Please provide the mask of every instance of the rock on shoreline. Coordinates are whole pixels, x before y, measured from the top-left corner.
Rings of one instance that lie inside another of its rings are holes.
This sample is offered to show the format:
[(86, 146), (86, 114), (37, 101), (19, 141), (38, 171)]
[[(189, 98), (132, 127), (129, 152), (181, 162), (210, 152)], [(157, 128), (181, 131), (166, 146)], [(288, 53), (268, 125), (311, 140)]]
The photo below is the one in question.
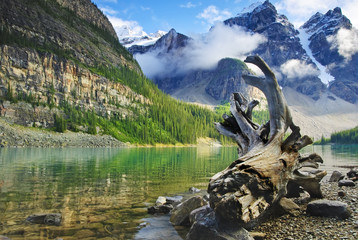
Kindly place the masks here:
[[(323, 193), (324, 199), (346, 203), (351, 211), (351, 216), (346, 219), (341, 219), (329, 217), (324, 217), (310, 216), (306, 211), (307, 205), (309, 200), (308, 196), (302, 196), (299, 198), (294, 198), (295, 202), (298, 202), (300, 207), (299, 214), (287, 214), (277, 218), (268, 221), (253, 229), (253, 231), (264, 232), (266, 235), (265, 239), (283, 239), (292, 240), (321, 239), (350, 239), (348, 240), (358, 239), (358, 210), (357, 206), (358, 198), (358, 191), (357, 187), (339, 187), (337, 182), (321, 182), (321, 188)], [(344, 191), (345, 195), (343, 196), (339, 196), (338, 192)]]
[[(250, 230), (250, 235), (255, 239), (277, 240), (282, 239), (292, 240), (321, 239), (346, 239), (353, 240), (358, 239), (358, 191), (357, 186), (339, 186), (337, 182), (332, 182), (322, 181), (321, 186), (324, 199), (328, 202), (337, 201), (347, 206), (351, 213), (349, 217), (342, 219), (338, 217), (328, 217), (312, 216), (307, 209), (307, 205), (316, 199), (309, 198), (309, 194), (304, 193), (299, 196), (301, 197), (291, 198), (295, 204), (294, 211), (286, 211), (287, 213), (279, 217), (273, 218)], [(205, 206), (191, 212), (190, 216), (192, 224), (196, 224), (196, 231), (187, 229), (188, 233), (186, 239), (199, 239), (198, 234), (206, 239), (212, 238), (216, 236), (220, 239), (231, 239), (234, 235), (230, 233), (228, 237), (225, 232), (218, 232), (216, 228), (216, 224), (210, 216), (211, 212), (210, 206)], [(244, 232), (239, 233), (243, 236), (249, 236)], [(199, 214), (198, 219), (195, 218), (195, 214)], [(200, 192), (200, 195), (204, 195), (204, 192)], [(206, 217), (202, 218), (203, 213)], [(343, 192), (345, 194), (339, 194)]]

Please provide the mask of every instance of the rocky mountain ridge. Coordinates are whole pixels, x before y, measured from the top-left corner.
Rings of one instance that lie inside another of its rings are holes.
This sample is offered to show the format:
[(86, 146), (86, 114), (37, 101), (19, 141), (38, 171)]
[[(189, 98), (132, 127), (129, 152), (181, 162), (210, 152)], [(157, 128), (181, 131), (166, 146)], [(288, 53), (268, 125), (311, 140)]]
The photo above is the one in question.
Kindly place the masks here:
[[(326, 89), (326, 87), (320, 80), (317, 73), (318, 69), (302, 47), (298, 35), (299, 33), (284, 15), (280, 15), (275, 8), (268, 0), (262, 4), (257, 6), (223, 22), (227, 26), (234, 27), (238, 27), (251, 34), (259, 34), (265, 37), (266, 41), (260, 44), (257, 49), (249, 54), (259, 54), (272, 68), (275, 72), (282, 87), (290, 87), (317, 100)], [(157, 43), (150, 46), (133, 46), (128, 50), (136, 56), (137, 54), (156, 53), (158, 58), (163, 58), (169, 55), (174, 65), (182, 57), (181, 53), (188, 45), (190, 38), (181, 36), (181, 39), (185, 39), (179, 47), (173, 45), (167, 46), (159, 44), (160, 42), (167, 41), (173, 37), (168, 34), (159, 39)], [(160, 88), (169, 93), (177, 92), (184, 87), (183, 83), (177, 84), (190, 75), (194, 74), (191, 72), (178, 74), (174, 73), (170, 74), (170, 77), (164, 76), (157, 76), (153, 77), (154, 82), (157, 83)], [(295, 67), (303, 67), (306, 66), (312, 71), (303, 72), (298, 76), (291, 73), (295, 71)], [(226, 84), (223, 82), (216, 82), (215, 88)], [(228, 100), (227, 95), (219, 100)], [(233, 91), (229, 87), (226, 92)], [(202, 81), (197, 78), (197, 82)], [(198, 69), (199, 72), (203, 70)]]
[[(340, 29), (354, 30), (349, 20), (344, 16), (339, 7), (324, 14), (316, 13), (300, 30), (309, 33), (309, 47), (313, 54), (307, 52), (300, 34), (289, 21), (286, 16), (279, 14), (274, 6), (268, 0), (261, 4), (256, 4), (234, 17), (224, 21), (225, 26), (238, 27), (251, 34), (260, 34), (266, 38), (265, 42), (260, 44), (251, 54), (258, 54), (265, 60), (274, 71), (281, 87), (289, 87), (317, 101), (327, 91), (351, 103), (357, 102), (357, 73), (356, 69), (358, 65), (358, 54), (353, 54), (349, 61), (340, 55), (338, 47), (332, 46)], [(128, 50), (136, 56), (155, 53), (158, 60), (169, 58), (174, 66), (178, 62), (183, 62), (182, 52), (187, 48), (191, 39), (185, 36), (186, 41), (179, 47), (171, 46), (162, 46), (158, 43), (148, 46), (133, 46)], [(152, 76), (153, 80), (159, 87), (168, 93), (182, 92), (179, 88), (186, 88), (184, 79), (193, 75), (192, 71), (178, 74), (174, 72), (165, 76)], [(169, 35), (164, 35), (158, 42), (170, 39)], [(327, 78), (321, 81), (320, 77), (328, 78), (332, 81), (327, 85)], [(201, 79), (197, 78), (193, 81), (201, 82)], [(185, 99), (191, 99), (187, 95)]]

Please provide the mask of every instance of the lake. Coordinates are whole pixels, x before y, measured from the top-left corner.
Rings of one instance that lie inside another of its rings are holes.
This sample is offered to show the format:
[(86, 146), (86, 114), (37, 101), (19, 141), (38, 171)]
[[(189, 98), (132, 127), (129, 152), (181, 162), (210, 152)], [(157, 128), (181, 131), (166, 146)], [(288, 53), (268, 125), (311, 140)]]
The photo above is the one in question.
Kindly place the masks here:
[[(154, 204), (158, 196), (173, 196), (187, 194), (189, 188), (194, 187), (205, 190), (211, 176), (225, 167), (238, 157), (236, 147), (207, 148), (203, 147), (189, 147), (187, 148), (110, 148), (98, 149), (76, 148), (47, 149), (33, 148), (10, 148), (0, 149), (0, 234), (15, 239), (120, 239), (184, 239), (187, 229), (179, 227), (175, 228), (170, 225), (168, 216), (153, 217), (147, 214), (147, 207)], [(309, 146), (305, 148), (305, 152), (315, 152), (321, 155), (325, 162), (320, 167), (330, 173), (337, 168), (344, 172), (348, 171), (347, 166), (358, 166), (358, 146), (324, 145), (326, 146)], [(47, 226), (25, 222), (26, 217), (36, 213), (62, 213), (62, 226)]]

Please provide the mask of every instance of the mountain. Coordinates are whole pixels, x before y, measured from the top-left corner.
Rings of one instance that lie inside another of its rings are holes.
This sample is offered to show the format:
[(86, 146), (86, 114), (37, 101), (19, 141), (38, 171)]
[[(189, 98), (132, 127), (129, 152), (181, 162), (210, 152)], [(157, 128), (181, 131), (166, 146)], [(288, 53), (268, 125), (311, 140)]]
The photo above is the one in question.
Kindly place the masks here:
[[(283, 87), (290, 87), (301, 93), (310, 96), (315, 100), (319, 99), (320, 95), (325, 91), (325, 86), (318, 77), (318, 69), (303, 48), (299, 37), (299, 33), (289, 21), (286, 16), (278, 14), (277, 10), (269, 1), (265, 1), (264, 3), (256, 7), (251, 11), (242, 13), (223, 22), (229, 26), (238, 26), (243, 27), (246, 31), (260, 34), (266, 37), (267, 41), (259, 45), (252, 53), (260, 55), (276, 73), (279, 83)], [(312, 71), (303, 71), (297, 69), (306, 67)]]
[[(120, 45), (112, 26), (104, 14), (89, 0), (71, 1), (58, 0), (44, 1), (39, 0), (25, 1), (16, 0), (8, 2), (1, 1), (0, 6), (1, 40), (1, 66), (0, 70), (1, 84), (0, 88), (3, 95), (11, 90), (20, 98), (26, 98), (30, 96), (37, 101), (58, 105), (64, 100), (73, 103), (88, 110), (93, 108), (99, 113), (112, 112), (122, 114), (122, 111), (111, 104), (107, 104), (112, 100), (118, 99), (118, 103), (125, 107), (123, 111), (124, 116), (130, 113), (126, 110), (132, 103), (132, 95), (144, 102), (148, 100), (137, 94), (122, 83), (110, 81), (105, 77), (95, 73), (95, 68), (125, 68), (140, 75), (141, 70), (138, 64), (124, 47)], [(43, 114), (45, 119), (35, 119), (45, 125), (53, 120), (53, 114)], [(15, 122), (24, 123), (34, 122), (28, 118), (20, 115)]]
[(349, 19), (343, 15), (341, 9), (337, 7), (336, 9), (329, 10), (326, 14), (316, 13), (300, 28), (308, 34), (309, 46), (315, 59), (324, 66), (325, 66), (327, 71), (334, 77), (334, 81), (331, 82), (329, 86), (330, 91), (345, 100), (352, 103), (358, 102), (358, 72), (356, 71), (358, 64), (358, 49), (356, 46), (356, 42), (358, 38), (358, 30), (352, 27), (352, 25)]
[(154, 52), (158, 57), (163, 56), (167, 54), (179, 54), (176, 52), (179, 52), (186, 46), (188, 41), (190, 38), (182, 34), (175, 31), (175, 29), (171, 29), (170, 31), (159, 38), (154, 44), (148, 45), (134, 45), (128, 48), (128, 51), (134, 55), (137, 54), (143, 54), (149, 52)]
[(166, 34), (166, 32), (159, 30), (157, 32), (148, 34), (142, 30), (137, 31), (132, 29), (129, 25), (124, 25), (118, 29), (117, 30), (117, 34), (119, 38), (120, 43), (125, 47), (128, 48), (132, 46), (133, 45), (144, 45), (144, 46), (153, 44), (160, 38)]
[[(279, 15), (276, 9), (268, 0), (261, 4), (257, 4), (234, 17), (224, 21), (224, 25), (232, 29), (237, 29), (251, 35), (259, 35), (266, 39), (259, 46), (248, 54), (259, 54), (270, 66), (276, 73), (279, 83), (283, 87), (290, 87), (301, 93), (309, 96), (316, 100), (326, 91), (326, 87), (319, 78), (319, 70), (303, 48), (299, 37), (299, 33), (284, 15)], [(141, 63), (141, 55), (155, 55), (156, 59), (160, 59), (161, 63), (166, 65), (166, 69), (173, 69), (173, 71), (151, 77), (159, 88), (171, 94), (185, 87), (186, 78), (192, 79), (194, 75), (199, 76), (203, 69), (190, 69), (190, 71), (176, 71), (182, 67), (177, 65), (188, 61), (184, 58), (192, 52), (197, 51), (196, 47), (191, 38), (177, 33), (172, 29), (169, 33), (158, 40), (155, 44), (147, 46), (133, 46), (128, 49)], [(217, 82), (212, 87), (219, 87), (225, 85), (225, 82)], [(164, 45), (161, 42), (180, 42), (181, 44)], [(204, 80), (197, 77), (190, 83), (201, 82)], [(228, 100), (228, 95), (223, 96), (221, 99), (214, 97), (216, 100)], [(209, 32), (214, 32), (218, 26), (214, 26)], [(233, 53), (236, 47), (243, 48), (242, 46), (233, 46)], [(211, 95), (206, 89), (203, 93)], [(223, 79), (226, 77), (221, 77), (218, 79)], [(229, 93), (230, 88), (226, 89)], [(236, 85), (240, 83), (239, 79)], [(304, 71), (300, 70), (304, 67)]]
[[(212, 27), (208, 35), (221, 28), (219, 32), (222, 36), (231, 31), (243, 38), (250, 36), (263, 36), (265, 40), (258, 43), (257, 47), (244, 55), (258, 54), (265, 60), (274, 71), (283, 90), (295, 120), (302, 127), (302, 132), (316, 138), (322, 135), (328, 136), (334, 131), (355, 127), (358, 114), (358, 106), (348, 99), (344, 93), (339, 93), (341, 84), (351, 84), (346, 80), (338, 79), (333, 72), (325, 73), (325, 67), (344, 66), (337, 61), (337, 65), (328, 65), (316, 58), (317, 53), (326, 51), (333, 52), (330, 45), (323, 45), (315, 49), (311, 47), (312, 37), (303, 38), (304, 29), (297, 30), (284, 15), (279, 14), (275, 8), (268, 0), (263, 3), (255, 4), (238, 15), (223, 22), (225, 28), (219, 25)], [(150, 74), (152, 79), (161, 89), (175, 97), (187, 101), (215, 105), (223, 101), (227, 101), (230, 92), (242, 91), (254, 98), (262, 98), (262, 95), (253, 89), (247, 88), (241, 78), (241, 74), (247, 70), (247, 66), (232, 58), (218, 59), (217, 63), (209, 68), (195, 67), (196, 62), (205, 62), (210, 54), (216, 55), (217, 49), (193, 59), (187, 57), (195, 56), (200, 51), (207, 53), (218, 45), (229, 45), (231, 52), (235, 52), (236, 48), (246, 48), (252, 43), (243, 41), (233, 44), (228, 40), (209, 45), (205, 45), (208, 38), (204, 39), (204, 44), (199, 44), (189, 37), (181, 35), (172, 30), (171, 32), (161, 38), (156, 44), (145, 46), (132, 46), (129, 50), (141, 65), (145, 74)], [(326, 25), (322, 22), (319, 29), (343, 28), (338, 21), (326, 21)], [(164, 66), (153, 74), (152, 70), (158, 67), (157, 65)], [(172, 44), (162, 45), (163, 42), (174, 43), (180, 42), (183, 44)], [(216, 39), (224, 39), (215, 34)], [(191, 68), (185, 68), (188, 64), (192, 64)], [(348, 73), (348, 68), (340, 68)], [(352, 63), (352, 69), (358, 64)], [(224, 69), (233, 69), (228, 72)]]
[(218, 117), (213, 111), (177, 101), (162, 92), (148, 79), (144, 75), (136, 60), (119, 42), (114, 30), (107, 18), (90, 0), (14, 0), (10, 1), (0, 1), (0, 117), (8, 122), (28, 126), (54, 129), (61, 132), (67, 131), (109, 134), (121, 141), (144, 144), (165, 143), (195, 143), (198, 137), (220, 137), (211, 127), (212, 121), (217, 121)]

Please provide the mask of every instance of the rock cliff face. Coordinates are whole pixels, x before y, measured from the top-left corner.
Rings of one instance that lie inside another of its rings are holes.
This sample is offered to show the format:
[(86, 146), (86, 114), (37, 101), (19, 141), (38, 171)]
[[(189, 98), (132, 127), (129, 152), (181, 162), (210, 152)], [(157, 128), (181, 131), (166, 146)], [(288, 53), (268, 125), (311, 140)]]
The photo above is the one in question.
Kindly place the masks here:
[[(0, 51), (0, 95), (4, 96), (11, 88), (16, 98), (25, 98), (30, 96), (36, 101), (44, 103), (53, 103), (56, 107), (64, 100), (79, 107), (84, 110), (90, 110), (94, 109), (97, 113), (103, 116), (112, 114), (119, 115), (123, 117), (129, 114), (128, 108), (137, 106), (136, 102), (143, 103), (149, 101), (142, 96), (135, 93), (128, 87), (120, 83), (111, 81), (106, 78), (93, 73), (87, 69), (81, 67), (73, 62), (49, 53), (41, 54), (32, 49), (13, 46), (2, 45)], [(29, 108), (27, 104), (11, 105), (2, 104), (2, 116), (9, 117), (19, 124), (26, 125), (30, 125), (35, 122), (44, 127), (53, 124), (53, 114), (56, 110), (38, 107)]]
[[(134, 70), (141, 75), (141, 71), (137, 63), (127, 51), (119, 44), (112, 26), (105, 16), (88, 0), (69, 1), (65, 0), (37, 0), (25, 1), (0, 1), (0, 89), (1, 116), (7, 116), (17, 123), (28, 125), (34, 124), (45, 127), (53, 125), (53, 114), (56, 110), (41, 106), (42, 103), (57, 107), (63, 101), (78, 107), (83, 110), (94, 110), (98, 114), (105, 116), (111, 114), (123, 116), (130, 115), (133, 107), (138, 108), (138, 104), (150, 102), (118, 81), (114, 81), (95, 73), (101, 69), (115, 67)], [(10, 93), (19, 100), (28, 99), (41, 104), (29, 108), (29, 104), (9, 104), (1, 100)]]
[(80, 17), (89, 22), (97, 26), (102, 29), (104, 29), (110, 33), (114, 38), (118, 39), (117, 35), (113, 27), (110, 23), (108, 19), (91, 1), (92, 0), (79, 0), (75, 1), (71, 0), (56, 0), (60, 5), (64, 7), (69, 9), (74, 12)]
[[(333, 93), (349, 102), (354, 103), (358, 101), (358, 72), (356, 71), (358, 64), (358, 54), (356, 49), (351, 49), (348, 42), (352, 42), (354, 47), (354, 36), (358, 36), (358, 31), (352, 27), (352, 25), (348, 18), (343, 15), (340, 8), (335, 8), (334, 10), (330, 10), (325, 14), (317, 13), (310, 18), (301, 28), (309, 35), (309, 46), (312, 51), (314, 58), (320, 63), (325, 66), (331, 75), (336, 79), (330, 83), (329, 88)], [(343, 41), (347, 41), (344, 44)]]

